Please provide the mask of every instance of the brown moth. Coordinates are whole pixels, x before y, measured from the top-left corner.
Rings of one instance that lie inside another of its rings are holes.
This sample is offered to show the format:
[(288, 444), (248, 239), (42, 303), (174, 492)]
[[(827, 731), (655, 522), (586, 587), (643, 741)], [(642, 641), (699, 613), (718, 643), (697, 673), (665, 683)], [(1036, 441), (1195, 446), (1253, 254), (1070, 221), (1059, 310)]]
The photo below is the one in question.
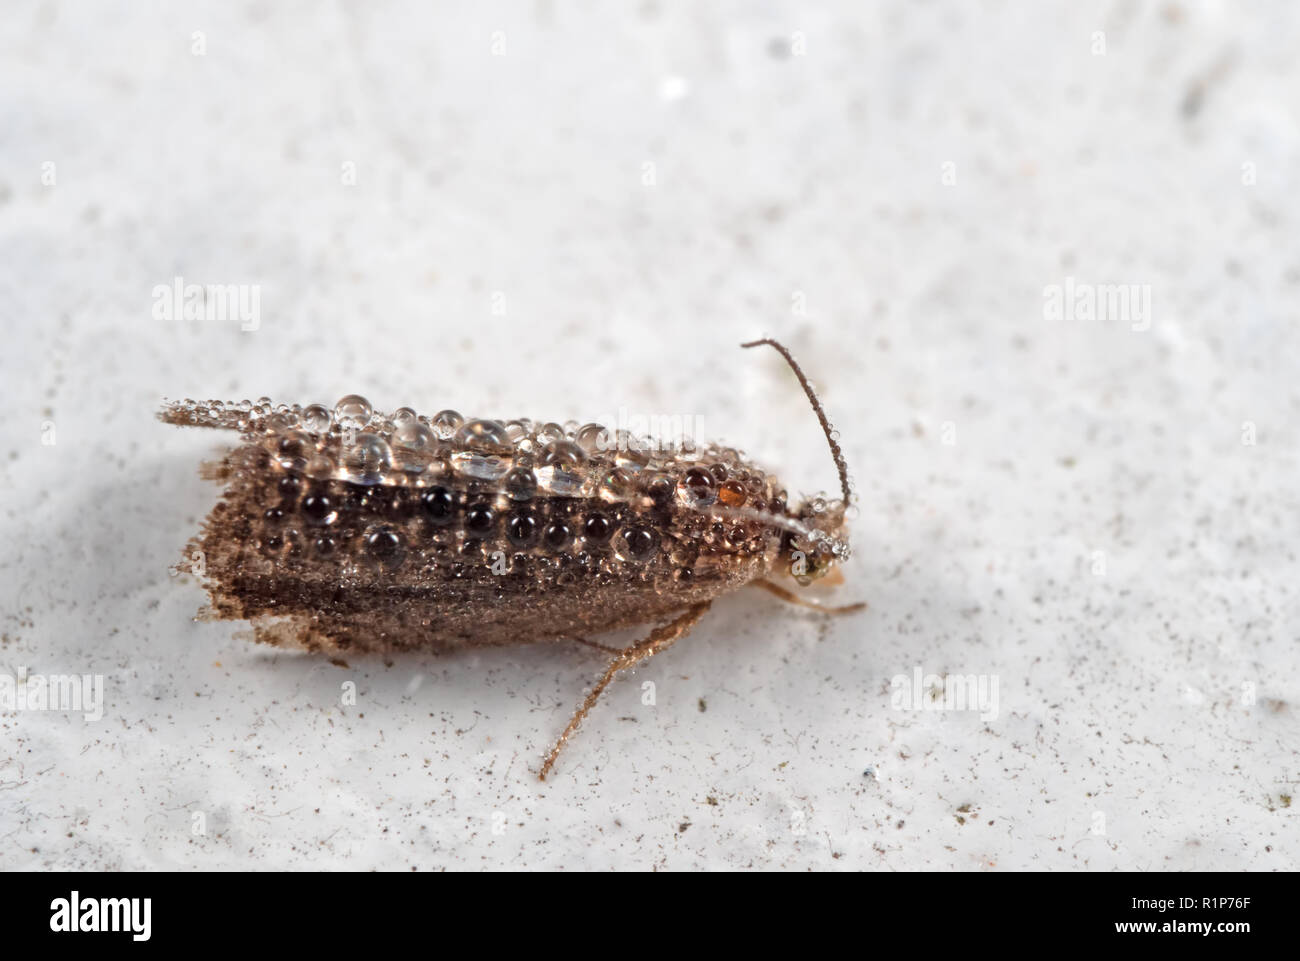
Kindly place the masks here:
[[(190, 401), (168, 403), (158, 415), (166, 423), (237, 430), (243, 442), (202, 473), (225, 484), (225, 492), (185, 551), (190, 569), (201, 577), (211, 601), (208, 617), (251, 621), (258, 641), (341, 656), (352, 653), (447, 649), (569, 639), (607, 652), (611, 662), (548, 754), (539, 773), (544, 780), (559, 752), (615, 675), (669, 647), (689, 631), (717, 596), (754, 583), (794, 603), (833, 613), (864, 607), (823, 608), (766, 579), (787, 572), (806, 585), (849, 557), (844, 515), (852, 496), (845, 460), (813, 389), (784, 345), (763, 339), (741, 346), (772, 345), (790, 364), (819, 418), (838, 470), (842, 500), (817, 497), (791, 506), (780, 482), (729, 448), (674, 444), (662, 446), (596, 425), (466, 419), (449, 409), (426, 418), (405, 407), (386, 417), (358, 395), (345, 396), (335, 407)], [(586, 639), (588, 633), (659, 622), (643, 641), (619, 650)]]

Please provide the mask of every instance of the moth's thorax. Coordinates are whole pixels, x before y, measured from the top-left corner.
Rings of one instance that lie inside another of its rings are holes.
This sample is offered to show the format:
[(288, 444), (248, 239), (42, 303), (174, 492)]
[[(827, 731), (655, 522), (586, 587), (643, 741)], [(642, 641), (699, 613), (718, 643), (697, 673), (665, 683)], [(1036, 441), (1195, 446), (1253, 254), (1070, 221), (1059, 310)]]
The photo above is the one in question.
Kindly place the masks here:
[(289, 576), (324, 590), (372, 589), (423, 590), (449, 584), (500, 600), (560, 590), (595, 598), (602, 587), (631, 586), (664, 594), (714, 595), (766, 574), (775, 566), (788, 532), (780, 523), (790, 518), (787, 496), (779, 481), (731, 448), (659, 446), (591, 424), (465, 419), (449, 410), (425, 418), (406, 408), (388, 416), (376, 414), (359, 398), (346, 398), (335, 409), (189, 402), (166, 408), (163, 418), (176, 423), (229, 427), (243, 431), (244, 442), (219, 471), (229, 488), (208, 526), (207, 538), (243, 581)]

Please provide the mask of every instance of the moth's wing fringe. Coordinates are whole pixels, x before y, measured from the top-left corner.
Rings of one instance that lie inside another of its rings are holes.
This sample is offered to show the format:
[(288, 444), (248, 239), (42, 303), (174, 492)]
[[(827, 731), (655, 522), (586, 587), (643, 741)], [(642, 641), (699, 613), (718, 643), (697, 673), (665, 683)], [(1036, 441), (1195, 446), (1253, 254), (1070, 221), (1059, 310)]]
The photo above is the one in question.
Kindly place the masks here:
[[(237, 409), (224, 408), (213, 415), (211, 403), (198, 405), (181, 401), (166, 401), (156, 415), (161, 422), (179, 426), (189, 426), (241, 431), (240, 420), (247, 418), (248, 414)], [(203, 411), (204, 415), (200, 416), (199, 411)]]
[(217, 460), (200, 462), (198, 472), (201, 479), (220, 483), (225, 483), (231, 480), (233, 476), (233, 469), (228, 457)]

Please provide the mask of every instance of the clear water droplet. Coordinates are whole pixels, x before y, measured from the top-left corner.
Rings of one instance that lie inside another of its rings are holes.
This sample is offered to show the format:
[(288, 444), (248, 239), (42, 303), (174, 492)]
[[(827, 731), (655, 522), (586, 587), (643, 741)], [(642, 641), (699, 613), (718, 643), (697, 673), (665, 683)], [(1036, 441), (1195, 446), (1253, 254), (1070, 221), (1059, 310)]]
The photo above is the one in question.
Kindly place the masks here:
[(587, 459), (585, 452), (572, 441), (564, 440), (550, 442), (542, 452), (540, 460), (541, 467), (538, 473), (539, 484), (548, 491), (561, 496), (575, 496), (582, 492), (587, 480), (585, 466)]
[(717, 499), (716, 481), (709, 471), (700, 467), (694, 467), (687, 471), (678, 483), (677, 488), (679, 500), (686, 506), (693, 509), (701, 509), (711, 506)]
[(400, 533), (387, 526), (376, 526), (367, 531), (363, 541), (368, 558), (389, 569), (394, 569), (400, 565), (404, 556), (404, 544)]
[(615, 555), (622, 561), (644, 562), (652, 556), (657, 545), (657, 538), (650, 528), (638, 525), (623, 528), (614, 538)]
[(305, 468), (309, 459), (316, 454), (314, 439), (308, 434), (299, 430), (290, 430), (281, 435), (276, 445), (276, 454), (279, 465), (286, 470), (300, 471)]
[(332, 412), (322, 404), (311, 404), (302, 411), (302, 421), (304, 428), (315, 433), (324, 433), (328, 431), (332, 422)]
[(543, 445), (547, 445), (557, 441), (563, 440), (565, 436), (563, 428), (559, 424), (553, 423), (548, 423), (541, 426), (535, 435), (539, 443)]
[(307, 477), (316, 480), (327, 480), (333, 477), (336, 469), (336, 465), (332, 457), (327, 454), (321, 453), (309, 460), (304, 470)]
[(463, 416), (455, 410), (447, 409), (437, 413), (431, 421), (431, 425), (440, 439), (448, 439), (452, 437), (464, 422)]
[(576, 467), (584, 463), (588, 459), (585, 451), (574, 442), (566, 440), (558, 440), (548, 444), (542, 452), (541, 461), (542, 466), (560, 466), (570, 468)]
[(509, 446), (509, 439), (505, 426), (499, 422), (481, 419), (467, 422), (455, 433), (454, 440), (457, 446), (469, 448), (505, 448)]
[(510, 461), (506, 458), (496, 455), (473, 451), (460, 451), (453, 454), (450, 459), (453, 467), (457, 472), (466, 476), (485, 481), (498, 481), (506, 474), (510, 466)]
[(393, 455), (394, 464), (400, 469), (408, 472), (417, 473), (425, 469), (436, 451), (437, 441), (431, 428), (415, 419), (406, 422), (395, 430), (392, 437)]
[(634, 471), (638, 471), (648, 465), (650, 460), (650, 445), (642, 439), (625, 430), (618, 430), (614, 438), (615, 462), (618, 466)]
[(436, 444), (436, 438), (431, 428), (417, 420), (413, 420), (398, 426), (393, 435), (393, 443), (412, 450), (424, 450), (433, 448)]
[(506, 475), (503, 486), (506, 494), (514, 501), (525, 501), (531, 499), (535, 494), (538, 486), (536, 476), (531, 469), (524, 467), (515, 467)]
[(373, 433), (360, 433), (354, 443), (344, 453), (342, 467), (344, 477), (351, 482), (364, 485), (378, 484), (382, 479), (385, 472), (391, 467), (392, 459), (391, 448), (384, 439)]
[(593, 423), (589, 423), (576, 430), (575, 439), (577, 445), (589, 454), (603, 452), (611, 448), (613, 439), (610, 431), (601, 425)]
[(359, 395), (353, 394), (341, 398), (336, 405), (334, 413), (340, 422), (346, 422), (358, 426), (366, 426), (373, 412), (373, 407), (367, 399)]
[(616, 468), (605, 475), (601, 488), (602, 495), (606, 500), (617, 501), (628, 501), (636, 494), (636, 485), (632, 474), (627, 470), (620, 468)]

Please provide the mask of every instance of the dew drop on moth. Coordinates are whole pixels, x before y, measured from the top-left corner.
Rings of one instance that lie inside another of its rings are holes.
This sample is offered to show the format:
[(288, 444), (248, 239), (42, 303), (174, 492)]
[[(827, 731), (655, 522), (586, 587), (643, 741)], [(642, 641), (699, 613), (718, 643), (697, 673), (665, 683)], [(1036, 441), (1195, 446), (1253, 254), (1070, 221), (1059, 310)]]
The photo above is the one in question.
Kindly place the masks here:
[[(850, 556), (844, 516), (853, 495), (842, 451), (811, 386), (785, 346), (767, 338), (741, 346), (771, 345), (790, 363), (821, 424), (838, 470), (842, 499), (817, 496), (792, 506), (781, 483), (731, 448), (657, 443), (592, 424), (466, 419), (453, 409), (422, 416), (407, 407), (385, 416), (359, 395), (344, 396), (335, 406), (181, 401), (164, 404), (158, 417), (168, 424), (238, 430), (242, 443), (202, 472), (226, 487), (179, 566), (200, 576), (211, 599), (210, 617), (250, 621), (259, 642), (331, 654), (450, 649), (568, 639), (604, 651), (610, 663), (546, 756), (539, 775), (544, 780), (560, 751), (613, 678), (685, 637), (717, 596), (753, 583), (791, 602), (835, 614), (858, 610), (865, 604), (825, 609), (768, 580), (787, 573), (803, 584), (824, 576)], [(655, 626), (643, 640), (621, 650), (597, 644), (586, 635), (642, 624)]]

